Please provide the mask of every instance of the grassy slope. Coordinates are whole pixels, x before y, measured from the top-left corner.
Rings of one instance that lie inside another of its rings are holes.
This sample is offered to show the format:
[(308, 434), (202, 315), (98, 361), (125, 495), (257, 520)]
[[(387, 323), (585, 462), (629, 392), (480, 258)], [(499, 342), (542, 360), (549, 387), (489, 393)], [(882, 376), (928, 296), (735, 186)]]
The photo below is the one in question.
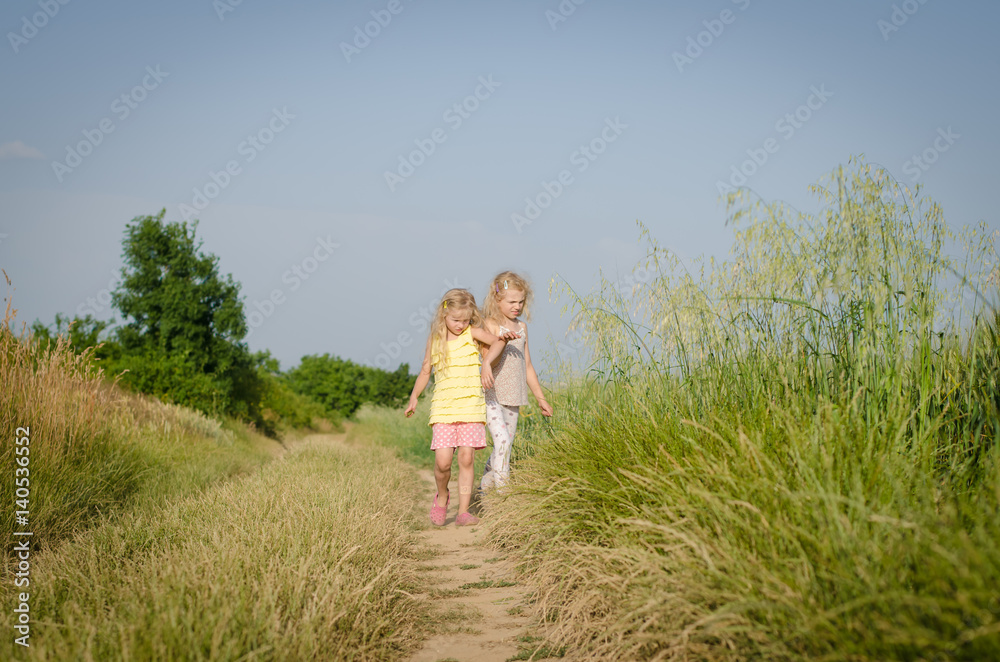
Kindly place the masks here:
[[(393, 659), (413, 646), (421, 613), (408, 594), (414, 590), (416, 555), (410, 524), (414, 485), (409, 471), (389, 451), (377, 448), (353, 449), (315, 440), (298, 443), (285, 457), (238, 479), (219, 482), (189, 498), (173, 499), (155, 509), (140, 509), (90, 530), (33, 561), (32, 613), (35, 623), (30, 651), (18, 651), (19, 659), (235, 659), (288, 660), (339, 659)], [(10, 595), (0, 618), (0, 628), (12, 631)]]
[[(235, 423), (222, 424), (196, 412), (128, 393), (107, 383), (86, 356), (75, 355), (64, 341), (49, 351), (10, 332), (7, 318), (0, 329), (0, 466), (9, 467), (9, 477), (21, 469), (22, 489), (29, 490), (29, 521), (34, 550), (49, 548), (84, 529), (140, 503), (152, 502), (202, 488), (219, 479), (243, 473), (269, 461), (282, 446)], [(14, 480), (1, 480), (0, 501), (13, 505), (16, 496)], [(0, 526), (7, 531), (15, 530), (14, 508), (0, 510)]]
[[(7, 556), (7, 575), (0, 591), (0, 628), (11, 634), (0, 657), (15, 659), (365, 659), (393, 659), (414, 645), (416, 626), (424, 615), (412, 605), (415, 559), (411, 526), (414, 484), (412, 470), (383, 448), (351, 448), (315, 441), (294, 443), (290, 450), (235, 423), (220, 423), (191, 411), (125, 393), (109, 385), (64, 344), (46, 352), (9, 332), (10, 315), (0, 330), (0, 426), (4, 440), (0, 455), (6, 474), (13, 475), (16, 458), (28, 456), (30, 511), (28, 527), (13, 523), (13, 507), (0, 514), (5, 531), (31, 529), (30, 587), (13, 586), (14, 556)], [(31, 648), (13, 644), (17, 595), (30, 592)], [(0, 497), (10, 505), (15, 496), (13, 479), (0, 481)], [(30, 443), (14, 444), (21, 426), (30, 427)]]

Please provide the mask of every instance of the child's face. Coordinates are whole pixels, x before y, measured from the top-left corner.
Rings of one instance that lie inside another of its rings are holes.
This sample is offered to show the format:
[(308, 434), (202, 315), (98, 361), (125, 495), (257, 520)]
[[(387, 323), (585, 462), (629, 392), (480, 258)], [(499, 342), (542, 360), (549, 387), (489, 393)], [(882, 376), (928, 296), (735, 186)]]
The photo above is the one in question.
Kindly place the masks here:
[(509, 289), (502, 292), (501, 298), (499, 302), (499, 309), (504, 316), (509, 319), (514, 319), (518, 317), (524, 309), (525, 301), (525, 295), (523, 291), (513, 289)]
[(460, 335), (469, 326), (471, 318), (471, 311), (456, 310), (449, 312), (445, 315), (445, 325), (449, 332), (456, 336)]

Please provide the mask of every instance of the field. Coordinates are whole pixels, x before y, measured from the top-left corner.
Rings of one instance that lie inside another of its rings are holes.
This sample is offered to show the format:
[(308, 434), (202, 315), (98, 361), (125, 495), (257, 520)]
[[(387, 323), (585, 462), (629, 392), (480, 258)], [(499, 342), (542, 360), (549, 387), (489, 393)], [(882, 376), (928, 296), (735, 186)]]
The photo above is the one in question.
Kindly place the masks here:
[[(557, 283), (579, 339), (563, 357), (576, 363), (548, 384), (556, 415), (546, 421), (533, 405), (523, 409), (509, 487), (487, 493), (481, 505), (490, 560), (505, 559), (526, 602), (511, 613), (532, 624), (518, 659), (548, 655), (591, 660), (1000, 660), (1000, 375), (1000, 268), (995, 237), (979, 228), (952, 230), (939, 207), (864, 163), (854, 163), (815, 187), (822, 210), (811, 216), (735, 194), (729, 201), (736, 242), (728, 259), (683, 263), (642, 228), (649, 251), (637, 286), (627, 291), (611, 280), (587, 295)], [(411, 420), (398, 409), (364, 405), (344, 435), (318, 434), (275, 441), (240, 425), (123, 392), (63, 343), (47, 349), (14, 332), (10, 310), (0, 334), (0, 426), (5, 440), (0, 456), (7, 471), (30, 467), (22, 493), (11, 479), (0, 480), (0, 498), (30, 511), (30, 649), (6, 643), (13, 659), (395, 660), (416, 652), (439, 618), (424, 600), (434, 592), (420, 568), (434, 554), (419, 542), (428, 503), (416, 467), (430, 468), (425, 400)], [(16, 632), (20, 559), (8, 553), (0, 630)], [(26, 530), (10, 507), (0, 514), (6, 531)], [(480, 588), (469, 582), (450, 597)]]

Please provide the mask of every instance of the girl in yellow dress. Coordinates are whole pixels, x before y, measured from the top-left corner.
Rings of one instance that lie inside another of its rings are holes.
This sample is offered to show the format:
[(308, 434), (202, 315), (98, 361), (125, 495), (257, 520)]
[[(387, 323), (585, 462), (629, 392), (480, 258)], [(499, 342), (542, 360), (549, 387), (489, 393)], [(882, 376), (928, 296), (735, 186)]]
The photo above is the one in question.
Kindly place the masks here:
[[(411, 416), (417, 406), (417, 399), (429, 382), (432, 368), (435, 372), (435, 384), (429, 421), (432, 429), (431, 450), (435, 451), (435, 475), (437, 490), (430, 513), (431, 522), (439, 527), (445, 523), (450, 495), (448, 488), (454, 451), (458, 448), (459, 480), (459, 512), (455, 522), (458, 526), (476, 525), (480, 520), (468, 512), (474, 479), (474, 450), (486, 447), (484, 389), (493, 387), (492, 362), (499, 358), (506, 341), (482, 329), (482, 321), (473, 295), (465, 289), (453, 289), (446, 292), (433, 320), (421, 369), (413, 388), (405, 414)], [(480, 358), (481, 347), (489, 347), (484, 359)], [(443, 506), (438, 503), (443, 492), (445, 497)]]

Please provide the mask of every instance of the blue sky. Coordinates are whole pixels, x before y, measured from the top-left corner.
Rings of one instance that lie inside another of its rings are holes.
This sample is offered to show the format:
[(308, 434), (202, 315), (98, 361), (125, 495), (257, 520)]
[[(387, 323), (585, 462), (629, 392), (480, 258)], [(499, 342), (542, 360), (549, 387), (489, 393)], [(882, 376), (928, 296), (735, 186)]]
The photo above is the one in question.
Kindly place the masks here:
[[(166, 208), (168, 221), (198, 218), (203, 250), (219, 256), (222, 270), (240, 281), (253, 328), (251, 349), (270, 349), (286, 369), (306, 354), (329, 352), (370, 365), (418, 364), (423, 342), (422, 311), (449, 285), (467, 286), (480, 298), (492, 274), (508, 267), (528, 274), (538, 293), (531, 327), (533, 354), (544, 357), (567, 327), (547, 285), (557, 275), (581, 291), (592, 288), (600, 271), (625, 274), (643, 254), (635, 221), (646, 224), (661, 244), (684, 256), (727, 253), (731, 235), (717, 188), (741, 168), (758, 195), (814, 210), (807, 187), (856, 154), (885, 167), (905, 184), (921, 183), (955, 227), (981, 222), (1000, 227), (989, 199), (1000, 135), (994, 119), (1000, 96), (999, 4), (986, 2), (847, 0), (838, 3), (752, 0), (695, 2), (575, 0), (528, 2), (389, 0), (333, 3), (188, 0), (158, 3), (14, 0), (0, 8), (0, 85), (0, 264), (13, 280), (20, 321), (51, 322), (56, 312), (111, 314), (102, 303), (121, 262), (121, 238), (127, 221)], [(527, 225), (528, 199), (547, 206)]]

